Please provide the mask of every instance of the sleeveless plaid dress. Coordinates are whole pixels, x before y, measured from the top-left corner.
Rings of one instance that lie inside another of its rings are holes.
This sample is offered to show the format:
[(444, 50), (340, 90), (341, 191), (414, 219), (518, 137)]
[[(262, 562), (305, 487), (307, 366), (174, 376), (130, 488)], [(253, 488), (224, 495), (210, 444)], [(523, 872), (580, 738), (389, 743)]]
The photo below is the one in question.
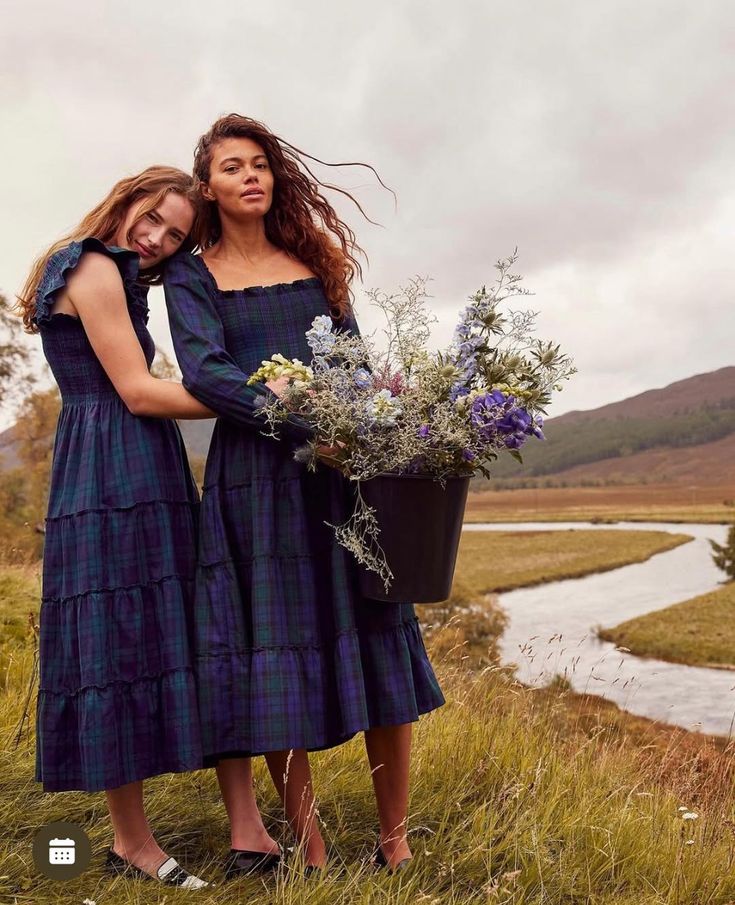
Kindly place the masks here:
[(190, 633), (195, 572), (198, 495), (175, 420), (134, 417), (119, 397), (93, 351), (79, 318), (49, 310), (85, 250), (103, 253), (115, 260), (123, 279), (131, 320), (150, 367), (156, 349), (147, 328), (146, 288), (137, 283), (138, 256), (89, 238), (58, 251), (49, 261), (38, 291), (35, 315), (45, 354), (61, 392), (62, 406), (56, 430), (46, 528), (40, 620), (40, 679), (37, 710), (36, 777), (48, 791), (109, 789), (161, 773), (202, 767), (196, 692), (190, 652)]
[[(445, 702), (427, 655), (412, 603), (374, 603), (359, 596), (354, 557), (337, 543), (327, 522), (344, 523), (351, 511), (349, 482), (336, 470), (321, 464), (315, 473), (293, 460), (294, 449), (312, 434), (308, 423), (292, 413), (276, 440), (268, 436), (265, 420), (256, 414), (259, 395), (273, 396), (264, 384), (246, 385), (247, 377), (275, 352), (310, 363), (312, 354), (304, 335), (316, 315), (330, 313), (320, 280), (314, 277), (271, 286), (221, 292), (200, 257), (181, 253), (168, 260), (163, 281), (172, 333), (185, 388), (219, 414), (207, 459), (202, 501), (196, 591), (195, 653), (205, 764), (222, 758), (298, 748), (314, 750), (333, 746), (368, 728), (410, 722)], [(339, 326), (358, 331), (353, 320)]]

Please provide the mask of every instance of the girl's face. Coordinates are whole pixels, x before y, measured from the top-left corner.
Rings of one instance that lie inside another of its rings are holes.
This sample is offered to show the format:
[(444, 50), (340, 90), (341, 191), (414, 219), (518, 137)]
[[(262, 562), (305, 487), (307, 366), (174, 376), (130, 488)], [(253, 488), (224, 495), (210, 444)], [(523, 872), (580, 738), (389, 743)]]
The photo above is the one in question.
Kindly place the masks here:
[(120, 247), (139, 253), (141, 270), (153, 267), (177, 251), (191, 230), (194, 218), (194, 210), (190, 202), (176, 191), (169, 191), (155, 208), (140, 216), (141, 209), (146, 203), (147, 199), (143, 198), (131, 204), (116, 234), (115, 242)]
[(209, 182), (202, 185), (202, 194), (205, 199), (216, 202), (221, 215), (239, 221), (264, 217), (271, 206), (273, 198), (274, 177), (263, 148), (252, 139), (242, 137), (224, 139), (214, 146), (210, 168)]

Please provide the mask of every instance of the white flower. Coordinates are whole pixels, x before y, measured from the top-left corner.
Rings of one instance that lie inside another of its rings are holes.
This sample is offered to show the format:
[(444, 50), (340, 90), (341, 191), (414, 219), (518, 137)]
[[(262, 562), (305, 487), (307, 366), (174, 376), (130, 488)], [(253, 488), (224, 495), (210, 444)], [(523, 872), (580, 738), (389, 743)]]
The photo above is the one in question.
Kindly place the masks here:
[(693, 820), (698, 819), (699, 814), (692, 812), (689, 812), (682, 814), (682, 819), (685, 820)]
[(384, 388), (366, 402), (365, 408), (369, 416), (377, 423), (386, 426), (391, 426), (395, 425), (397, 416), (402, 415), (402, 408), (389, 389)]
[(331, 318), (327, 315), (321, 315), (314, 318), (312, 322), (312, 326), (305, 334), (309, 345), (315, 355), (324, 355), (331, 351), (335, 343), (336, 339), (335, 335), (331, 332), (332, 324)]
[(680, 806), (678, 809), (679, 812), (688, 812), (689, 810), (690, 809), (686, 806)]
[(321, 315), (314, 318), (311, 329), (315, 332), (331, 332), (332, 321), (328, 315)]

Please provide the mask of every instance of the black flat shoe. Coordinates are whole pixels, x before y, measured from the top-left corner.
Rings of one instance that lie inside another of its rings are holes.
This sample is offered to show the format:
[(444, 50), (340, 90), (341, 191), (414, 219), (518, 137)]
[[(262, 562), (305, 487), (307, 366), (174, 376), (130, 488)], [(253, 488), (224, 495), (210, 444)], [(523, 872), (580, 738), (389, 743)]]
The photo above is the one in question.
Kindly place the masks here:
[(390, 868), (387, 860), (382, 850), (380, 842), (379, 841), (375, 852), (373, 856), (373, 862), (377, 869), (386, 870), (390, 873), (394, 873), (406, 869), (411, 863), (414, 858), (405, 858), (399, 861), (394, 868)]
[(280, 851), (271, 853), (231, 849), (225, 860), (224, 867), (225, 879), (229, 880), (253, 874), (264, 874), (276, 870), (281, 862), (282, 858)]
[(105, 868), (108, 872), (117, 875), (152, 880), (157, 880), (162, 883), (187, 889), (200, 889), (207, 887), (209, 883), (189, 873), (179, 866), (178, 862), (172, 857), (167, 858), (158, 868), (155, 877), (149, 874), (121, 857), (110, 848), (106, 854)]

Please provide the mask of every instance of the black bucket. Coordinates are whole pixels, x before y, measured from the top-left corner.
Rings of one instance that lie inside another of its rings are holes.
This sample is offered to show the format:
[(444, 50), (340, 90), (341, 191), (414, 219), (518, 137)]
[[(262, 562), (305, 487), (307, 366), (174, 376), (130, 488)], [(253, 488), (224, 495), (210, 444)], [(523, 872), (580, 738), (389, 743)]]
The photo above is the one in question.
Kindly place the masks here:
[(374, 509), (380, 530), (378, 540), (394, 577), (386, 594), (383, 581), (378, 574), (358, 564), (360, 590), (363, 596), (377, 601), (423, 603), (439, 602), (448, 598), (451, 590), (470, 476), (448, 476), (444, 487), (433, 476), (420, 474), (395, 475), (386, 473), (360, 483), (361, 494), (365, 502)]

